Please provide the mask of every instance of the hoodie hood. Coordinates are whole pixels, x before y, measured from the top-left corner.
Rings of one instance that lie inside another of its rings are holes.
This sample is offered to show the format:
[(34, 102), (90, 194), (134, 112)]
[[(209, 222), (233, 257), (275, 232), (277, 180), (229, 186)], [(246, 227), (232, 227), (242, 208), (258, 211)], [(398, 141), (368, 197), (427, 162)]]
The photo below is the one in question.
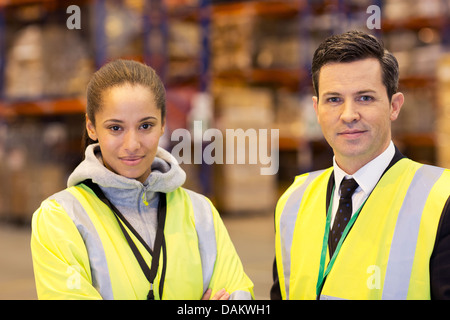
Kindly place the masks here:
[(159, 147), (151, 167), (151, 172), (144, 184), (137, 180), (124, 177), (111, 171), (104, 166), (100, 149), (99, 144), (92, 144), (87, 147), (85, 153), (85, 158), (78, 166), (69, 177), (68, 182), (68, 187), (74, 186), (82, 182), (87, 179), (91, 179), (94, 183), (98, 184), (106, 196), (114, 205), (126, 218), (142, 237), (149, 246), (152, 247), (156, 234), (157, 218), (157, 211), (159, 199), (158, 192), (167, 193), (175, 190), (184, 184), (186, 177), (185, 173), (178, 164), (175, 158), (168, 152)]
[(136, 189), (154, 192), (160, 192), (167, 193), (173, 191), (185, 183), (186, 175), (179, 165), (176, 159), (168, 152), (159, 146), (153, 163), (150, 174), (143, 185), (139, 180), (124, 177), (111, 171), (104, 166), (99, 145), (98, 143), (89, 145), (86, 149), (85, 154), (85, 159), (82, 161), (68, 178), (68, 187), (76, 185), (87, 179), (90, 179), (104, 189)]

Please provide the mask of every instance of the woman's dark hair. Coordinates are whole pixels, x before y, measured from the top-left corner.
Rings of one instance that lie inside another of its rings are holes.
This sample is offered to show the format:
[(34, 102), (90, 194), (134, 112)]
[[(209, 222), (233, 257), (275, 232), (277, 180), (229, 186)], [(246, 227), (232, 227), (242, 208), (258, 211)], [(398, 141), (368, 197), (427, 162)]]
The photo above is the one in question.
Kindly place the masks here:
[[(153, 93), (156, 105), (161, 112), (161, 118), (164, 123), (166, 113), (165, 98), (165, 90), (162, 82), (156, 73), (154, 69), (142, 63), (136, 61), (119, 59), (107, 63), (94, 73), (87, 86), (87, 106), (86, 115), (95, 126), (95, 115), (102, 107), (102, 101), (104, 92), (108, 89), (126, 84), (139, 85), (146, 87)], [(89, 136), (85, 127), (83, 139), (83, 151), (89, 144), (96, 143)]]
[(319, 98), (319, 78), (320, 70), (325, 64), (336, 62), (352, 62), (368, 58), (376, 58), (380, 63), (382, 70), (382, 81), (387, 90), (387, 94), (390, 102), (392, 95), (398, 91), (399, 67), (396, 58), (384, 48), (382, 41), (371, 35), (358, 31), (351, 31), (338, 35), (334, 35), (328, 38), (323, 42), (319, 46), (314, 53), (311, 70), (312, 74), (313, 87), (315, 95)]

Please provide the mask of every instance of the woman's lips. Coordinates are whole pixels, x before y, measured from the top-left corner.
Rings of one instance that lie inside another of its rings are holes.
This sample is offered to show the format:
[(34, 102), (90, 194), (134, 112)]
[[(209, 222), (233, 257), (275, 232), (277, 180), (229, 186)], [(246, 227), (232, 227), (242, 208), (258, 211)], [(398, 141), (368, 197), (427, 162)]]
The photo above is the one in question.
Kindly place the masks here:
[(141, 162), (144, 157), (136, 156), (132, 156), (134, 157), (120, 157), (119, 159), (125, 164), (129, 166), (133, 166), (137, 165)]

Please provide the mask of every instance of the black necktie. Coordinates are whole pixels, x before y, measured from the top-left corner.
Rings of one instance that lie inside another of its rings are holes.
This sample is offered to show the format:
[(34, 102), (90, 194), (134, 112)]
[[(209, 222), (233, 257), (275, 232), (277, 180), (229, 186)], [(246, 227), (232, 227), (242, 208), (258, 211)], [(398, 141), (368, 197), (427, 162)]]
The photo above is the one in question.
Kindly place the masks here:
[(330, 233), (329, 239), (330, 249), (330, 257), (332, 257), (335, 250), (344, 230), (352, 215), (352, 196), (354, 192), (358, 186), (357, 182), (353, 179), (346, 180), (342, 180), (340, 188), (340, 195), (339, 206), (337, 211), (332, 229)]

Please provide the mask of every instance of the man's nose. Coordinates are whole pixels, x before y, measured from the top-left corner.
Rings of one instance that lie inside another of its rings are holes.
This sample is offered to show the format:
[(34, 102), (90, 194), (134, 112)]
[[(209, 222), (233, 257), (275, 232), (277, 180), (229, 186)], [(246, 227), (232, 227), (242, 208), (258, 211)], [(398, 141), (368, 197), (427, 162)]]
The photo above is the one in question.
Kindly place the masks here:
[(341, 118), (344, 122), (349, 123), (353, 122), (360, 119), (360, 115), (357, 107), (355, 102), (347, 100), (341, 105), (342, 109)]

